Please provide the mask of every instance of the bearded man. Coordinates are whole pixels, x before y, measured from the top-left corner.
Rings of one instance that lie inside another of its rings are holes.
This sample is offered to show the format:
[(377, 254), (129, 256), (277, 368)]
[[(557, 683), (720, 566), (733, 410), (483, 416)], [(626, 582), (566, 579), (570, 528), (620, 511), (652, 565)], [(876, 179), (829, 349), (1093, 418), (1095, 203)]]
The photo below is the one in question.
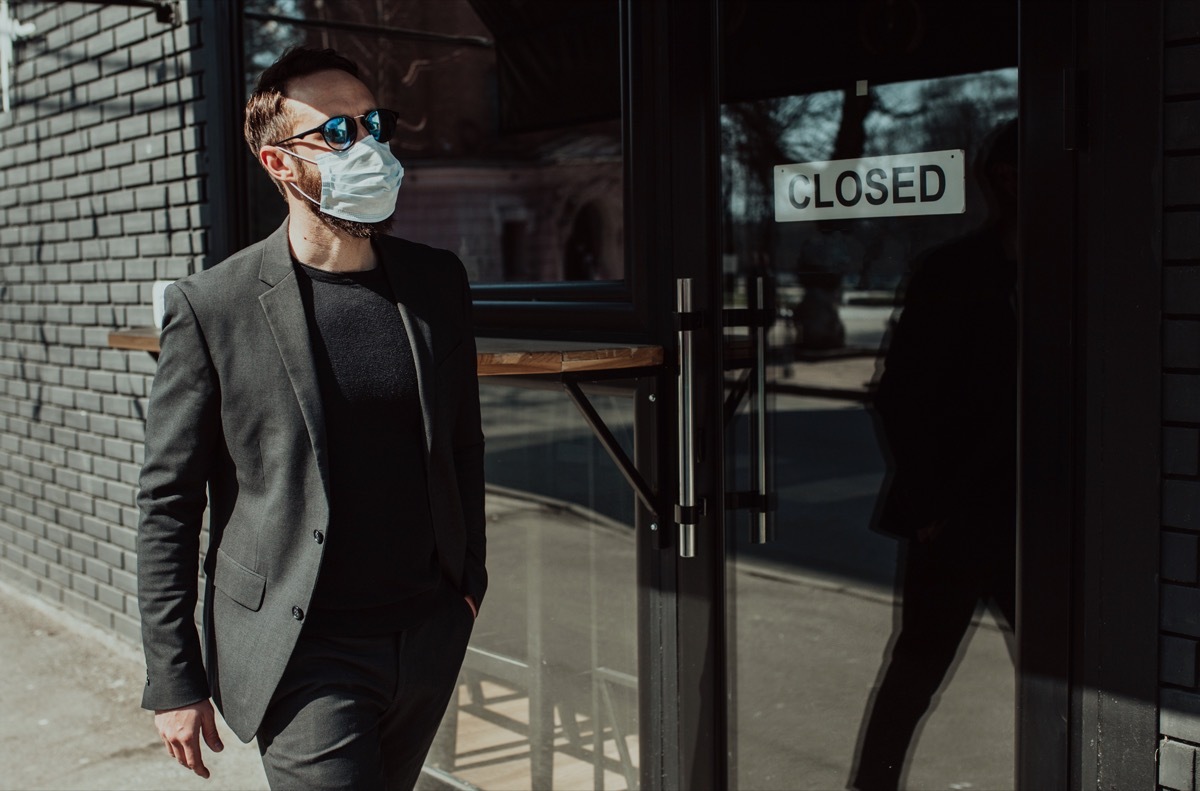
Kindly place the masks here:
[[(167, 289), (159, 363), (148, 407), (138, 542), (139, 598), (148, 673), (143, 699), (172, 757), (207, 778), (199, 740), (220, 751), (212, 702), (243, 741), (256, 737), (272, 788), (412, 788), (451, 695), (486, 588), (482, 437), (468, 281), (455, 255), (385, 235), (404, 171), (388, 146), (397, 114), (379, 105), (354, 63), (330, 50), (291, 49), (262, 74), (246, 108), (245, 140), (288, 203), (289, 217), (270, 237)], [(202, 633), (194, 625), (203, 518), (208, 509)]]

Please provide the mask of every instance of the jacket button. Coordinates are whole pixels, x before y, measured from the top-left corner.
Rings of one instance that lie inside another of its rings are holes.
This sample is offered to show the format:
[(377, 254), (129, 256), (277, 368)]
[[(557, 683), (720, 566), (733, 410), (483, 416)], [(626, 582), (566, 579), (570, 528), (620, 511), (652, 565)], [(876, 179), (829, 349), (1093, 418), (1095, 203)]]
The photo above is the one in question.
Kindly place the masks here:
[(319, 530), (313, 530), (313, 538), (317, 544), (322, 544), (324, 540), (324, 534)]
[(295, 605), (292, 609), (292, 614), (294, 618), (298, 621), (302, 621), (304, 617), (303, 609)]

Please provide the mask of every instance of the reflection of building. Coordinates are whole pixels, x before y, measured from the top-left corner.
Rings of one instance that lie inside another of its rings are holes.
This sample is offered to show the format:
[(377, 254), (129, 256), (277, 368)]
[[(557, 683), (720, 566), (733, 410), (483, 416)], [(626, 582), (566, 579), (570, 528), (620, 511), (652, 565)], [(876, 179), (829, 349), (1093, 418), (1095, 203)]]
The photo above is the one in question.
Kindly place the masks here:
[(622, 169), (619, 153), (600, 157), (516, 164), (441, 167), (436, 164), (415, 164), (407, 170), (393, 230), (397, 234), (456, 251), (463, 260), (474, 282), (501, 282), (583, 280), (620, 280), (624, 274), (622, 194)]
[[(350, 4), (348, 16), (322, 3), (298, 0), (283, 11), (262, 0), (246, 2), (247, 11), (332, 22), (332, 26), (314, 28), (278, 22), (253, 27), (245, 50), (255, 69), (270, 64), (271, 53), (290, 45), (332, 46), (357, 59), (381, 103), (398, 111), (401, 119), (391, 147), (407, 169), (394, 232), (457, 251), (477, 283), (621, 280), (624, 276), (623, 159), (612, 88), (596, 66), (615, 58), (615, 17), (607, 3), (575, 0), (572, 4), (511, 4), (503, 0), (445, 0), (435, 3)], [(260, 201), (251, 236), (261, 235), (283, 218), (283, 203), (271, 198), (274, 189), (255, 165), (247, 167), (248, 186)], [(385, 31), (387, 46), (380, 48), (362, 28)]]

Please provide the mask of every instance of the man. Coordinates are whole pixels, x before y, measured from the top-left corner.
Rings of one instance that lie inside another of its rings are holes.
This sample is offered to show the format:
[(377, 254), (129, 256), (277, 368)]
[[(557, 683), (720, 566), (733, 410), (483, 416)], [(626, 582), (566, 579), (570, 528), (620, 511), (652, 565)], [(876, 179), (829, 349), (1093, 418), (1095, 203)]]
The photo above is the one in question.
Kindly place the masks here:
[[(257, 736), (268, 780), (276, 788), (412, 788), (453, 690), (475, 616), (486, 592), (482, 438), (468, 287), (464, 270), (453, 254), (382, 235), (394, 210), (402, 169), (387, 147), (396, 114), (379, 106), (353, 63), (330, 50), (293, 49), (263, 73), (246, 107), (246, 141), (287, 201), (290, 216), (270, 237), (167, 289), (159, 365), (149, 404), (140, 496), (139, 597), (148, 674), (143, 698), (172, 757), (207, 778), (199, 740), (220, 751), (210, 697), (242, 740)], [(201, 530), (207, 488), (209, 517), (202, 647), (194, 622)]]

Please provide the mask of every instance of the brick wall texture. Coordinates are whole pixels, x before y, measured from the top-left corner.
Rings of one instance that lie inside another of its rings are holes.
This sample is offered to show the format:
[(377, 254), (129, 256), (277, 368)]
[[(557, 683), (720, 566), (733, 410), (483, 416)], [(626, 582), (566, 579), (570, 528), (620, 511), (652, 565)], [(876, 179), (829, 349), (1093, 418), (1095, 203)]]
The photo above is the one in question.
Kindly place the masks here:
[(142, 458), (143, 414), (156, 361), (147, 353), (109, 349), (106, 336), (115, 327), (152, 324), (151, 291), (155, 279), (175, 279), (201, 268), (206, 244), (199, 21), (181, 2), (182, 24), (159, 23), (152, 10), (90, 3), (12, 1), (9, 7), (19, 21), (36, 24), (34, 36), (16, 43), (10, 113), (0, 113), (0, 580), (28, 589), (128, 638), (139, 640), (135, 581), (136, 487)]
[(1200, 0), (1167, 0), (1164, 22), (1164, 193), (1163, 394), (1163, 529), (1161, 534), (1160, 669), (1160, 719), (1159, 784), (1166, 789), (1196, 789), (1197, 753), (1200, 748), (1200, 674), (1198, 668), (1200, 633)]

